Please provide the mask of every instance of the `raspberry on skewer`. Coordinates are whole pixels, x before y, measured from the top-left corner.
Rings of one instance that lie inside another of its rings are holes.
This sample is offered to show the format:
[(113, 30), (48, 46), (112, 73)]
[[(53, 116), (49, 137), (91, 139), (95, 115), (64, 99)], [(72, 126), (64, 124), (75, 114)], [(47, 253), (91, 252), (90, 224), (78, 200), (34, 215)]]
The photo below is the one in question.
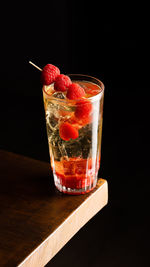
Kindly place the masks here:
[(41, 75), (41, 80), (44, 86), (45, 85), (49, 85), (54, 82), (55, 82), (56, 79), (59, 74), (60, 76), (60, 72), (59, 68), (51, 64), (47, 64), (43, 69), (43, 70), (36, 65), (30, 61), (28, 62), (42, 72)]
[(59, 74), (61, 75), (58, 75), (55, 81), (54, 88), (56, 91), (61, 91), (63, 92), (67, 90), (68, 88), (72, 83), (71, 78), (70, 80), (69, 76), (63, 74)]
[(69, 87), (67, 93), (67, 95), (66, 95), (68, 99), (75, 100), (79, 99), (85, 96), (85, 92), (83, 88), (78, 84), (76, 83), (72, 83)]

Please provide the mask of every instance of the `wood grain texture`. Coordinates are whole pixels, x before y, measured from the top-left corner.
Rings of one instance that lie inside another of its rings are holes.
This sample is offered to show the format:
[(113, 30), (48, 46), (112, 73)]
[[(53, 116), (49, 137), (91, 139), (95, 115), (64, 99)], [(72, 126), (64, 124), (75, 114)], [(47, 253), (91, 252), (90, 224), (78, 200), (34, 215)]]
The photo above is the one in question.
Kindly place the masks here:
[(97, 186), (93, 191), (87, 194), (78, 196), (73, 196), (65, 195), (57, 191), (54, 185), (52, 173), (48, 163), (28, 158), (8, 152), (0, 151), (0, 266), (19, 266), (23, 267), (32, 266), (44, 266), (70, 239), (77, 231), (101, 209), (107, 204), (108, 196), (107, 182), (103, 179), (99, 179)]

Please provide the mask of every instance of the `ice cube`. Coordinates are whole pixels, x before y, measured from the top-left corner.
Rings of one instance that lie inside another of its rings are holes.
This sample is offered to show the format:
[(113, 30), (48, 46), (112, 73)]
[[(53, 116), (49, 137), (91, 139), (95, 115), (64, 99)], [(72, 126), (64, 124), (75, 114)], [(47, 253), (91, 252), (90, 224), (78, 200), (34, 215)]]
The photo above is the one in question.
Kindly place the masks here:
[(52, 145), (50, 139), (49, 141), (49, 145), (51, 149), (52, 152), (51, 152), (53, 156), (54, 160), (55, 160), (59, 161), (61, 157), (61, 154), (58, 146), (54, 145)]
[(64, 157), (68, 159), (67, 151), (66, 150), (65, 146), (63, 142), (61, 143), (59, 142), (58, 144), (59, 150), (61, 154), (62, 158)]
[(61, 92), (56, 92), (51, 95), (54, 97), (60, 99), (65, 99), (67, 97)]
[(92, 126), (93, 125), (90, 124), (86, 125), (87, 126), (81, 128), (79, 131), (79, 139), (80, 145), (82, 152), (82, 157), (85, 158), (89, 157), (91, 154), (91, 147), (92, 131)]
[(58, 121), (57, 116), (56, 118), (53, 114), (50, 118), (49, 116), (49, 123), (48, 123), (52, 129), (52, 130), (56, 130), (58, 127)]
[(59, 108), (57, 104), (52, 102), (53, 101), (49, 101), (49, 103), (47, 105), (46, 114), (46, 118), (50, 119), (48, 118), (55, 116), (57, 118), (59, 118), (59, 114), (58, 110)]
[(66, 150), (68, 157), (82, 157), (82, 148), (80, 142), (80, 140), (79, 142), (76, 138), (76, 140), (71, 140), (66, 142), (65, 145)]
[(48, 139), (52, 140), (51, 139), (52, 137), (58, 129), (58, 118), (51, 112), (53, 111), (47, 110), (46, 113), (46, 123), (47, 129)]
[(69, 161), (64, 160), (63, 162), (64, 172), (65, 175), (75, 175), (75, 162), (71, 160)]

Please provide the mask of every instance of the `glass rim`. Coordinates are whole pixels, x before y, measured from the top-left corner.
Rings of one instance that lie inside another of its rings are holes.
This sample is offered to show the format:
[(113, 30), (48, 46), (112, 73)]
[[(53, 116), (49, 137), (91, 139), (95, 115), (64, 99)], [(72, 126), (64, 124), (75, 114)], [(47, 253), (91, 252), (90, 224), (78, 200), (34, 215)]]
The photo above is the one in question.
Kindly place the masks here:
[[(46, 92), (45, 87), (47, 87), (47, 85), (45, 85), (42, 87), (42, 91), (45, 93), (48, 98), (48, 99), (57, 101), (69, 104), (70, 103), (76, 103), (82, 101), (84, 100), (82, 99), (86, 99), (91, 101), (92, 102), (93, 102), (100, 99), (103, 93), (104, 93), (105, 87), (102, 81), (97, 78), (94, 77), (89, 75), (81, 74), (66, 74), (67, 76), (72, 77), (76, 77), (83, 78), (82, 82), (83, 81), (88, 82), (92, 82), (93, 79), (93, 83), (99, 86), (101, 90), (100, 91), (99, 93), (95, 95), (88, 98), (74, 99), (75, 100), (67, 99), (62, 99), (56, 98), (50, 95)], [(90, 80), (91, 78), (91, 81)]]

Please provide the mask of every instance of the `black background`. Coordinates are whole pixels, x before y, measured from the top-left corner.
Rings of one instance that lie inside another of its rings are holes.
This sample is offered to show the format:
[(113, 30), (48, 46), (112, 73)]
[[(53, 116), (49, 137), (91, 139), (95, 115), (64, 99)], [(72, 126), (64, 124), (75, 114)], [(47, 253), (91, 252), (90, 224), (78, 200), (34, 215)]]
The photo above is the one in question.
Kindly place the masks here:
[(123, 2), (117, 6), (108, 4), (107, 9), (103, 7), (101, 2), (95, 1), (52, 1), (48, 2), (40, 2), (33, 5), (22, 2), (18, 5), (10, 4), (1, 8), (1, 45), (0, 54), (1, 78), (0, 82), (1, 100), (0, 146), (3, 149), (45, 161), (49, 160), (42, 94), (39, 71), (28, 64), (29, 59), (42, 68), (48, 63), (58, 66), (62, 73), (77, 73), (88, 74), (102, 80), (105, 86), (104, 120), (103, 127), (102, 150), (102, 158), (99, 176), (108, 180), (109, 186), (109, 204), (86, 225), (52, 260), (48, 265), (52, 267), (59, 266), (147, 266), (149, 249), (149, 196), (150, 192), (149, 171), (149, 156), (148, 145), (149, 135), (148, 131), (149, 117), (149, 66), (150, 62), (149, 39), (149, 17), (147, 13), (148, 7), (140, 3), (132, 6)]

